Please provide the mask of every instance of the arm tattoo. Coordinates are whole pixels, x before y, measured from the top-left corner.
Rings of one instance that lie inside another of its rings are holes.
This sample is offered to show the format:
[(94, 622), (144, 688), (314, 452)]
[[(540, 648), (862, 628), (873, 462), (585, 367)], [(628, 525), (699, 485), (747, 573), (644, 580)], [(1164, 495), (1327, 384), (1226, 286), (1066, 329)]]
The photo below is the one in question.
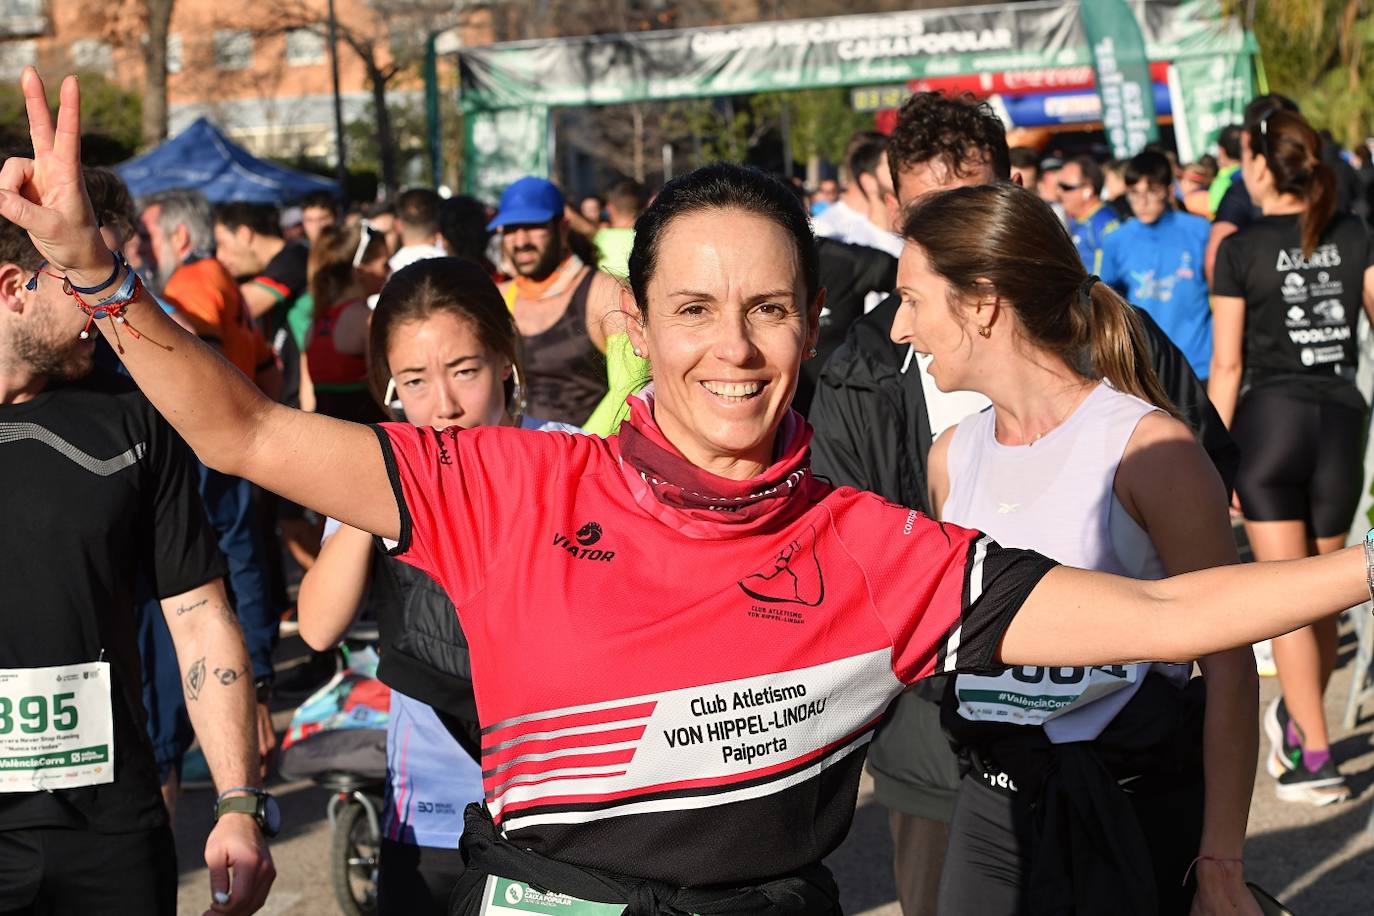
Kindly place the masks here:
[(214, 669), (213, 674), (223, 686), (230, 686), (246, 675), (250, 668), (246, 665), (240, 670), (235, 670), (231, 668), (218, 668)]
[(203, 656), (192, 664), (185, 678), (185, 686), (188, 699), (194, 701), (198, 700), (200, 691), (204, 685), (206, 677), (206, 669), (205, 658)]
[(176, 610), (176, 615), (179, 616), (192, 612), (207, 604), (210, 599), (206, 598), (189, 605), (179, 605)]

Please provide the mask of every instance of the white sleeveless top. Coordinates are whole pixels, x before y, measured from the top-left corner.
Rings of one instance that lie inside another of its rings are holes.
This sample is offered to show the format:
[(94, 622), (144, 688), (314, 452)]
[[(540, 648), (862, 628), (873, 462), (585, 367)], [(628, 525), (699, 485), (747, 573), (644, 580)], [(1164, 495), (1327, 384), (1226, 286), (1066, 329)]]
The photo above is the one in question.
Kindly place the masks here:
[[(1065, 565), (1142, 579), (1163, 578), (1163, 567), (1147, 533), (1124, 510), (1114, 492), (1115, 476), (1127, 444), (1142, 417), (1158, 408), (1101, 382), (1064, 422), (1030, 446), (1006, 446), (995, 440), (995, 407), (969, 417), (955, 428), (948, 452), (949, 493), (941, 512), (943, 520), (983, 531), (1003, 546), (1033, 549)], [(1021, 666), (997, 675), (959, 675), (955, 687), (961, 715), (970, 720), (1043, 727), (1053, 743), (1093, 740), (1134, 695), (1151, 664), (1086, 669)], [(1190, 675), (1190, 665), (1154, 665), (1154, 669), (1182, 685)]]

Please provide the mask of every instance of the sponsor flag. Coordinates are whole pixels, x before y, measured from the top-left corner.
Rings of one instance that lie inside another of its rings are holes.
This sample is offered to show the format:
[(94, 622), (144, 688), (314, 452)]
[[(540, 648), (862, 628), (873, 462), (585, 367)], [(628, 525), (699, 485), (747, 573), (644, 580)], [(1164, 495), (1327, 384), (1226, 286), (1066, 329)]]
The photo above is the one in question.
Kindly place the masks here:
[(1123, 159), (1134, 155), (1159, 138), (1155, 112), (1149, 62), (1141, 29), (1125, 0), (1084, 0), (1078, 9), (1091, 51), (1097, 76), (1097, 90), (1101, 100), (1103, 124), (1115, 157)]

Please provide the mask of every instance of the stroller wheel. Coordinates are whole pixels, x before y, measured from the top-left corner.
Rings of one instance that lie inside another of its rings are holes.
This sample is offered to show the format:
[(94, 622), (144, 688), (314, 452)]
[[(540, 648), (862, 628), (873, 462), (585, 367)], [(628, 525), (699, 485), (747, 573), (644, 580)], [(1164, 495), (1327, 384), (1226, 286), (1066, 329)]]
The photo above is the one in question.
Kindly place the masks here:
[(331, 847), (331, 884), (341, 911), (348, 916), (370, 916), (377, 913), (378, 868), (381, 839), (375, 832), (363, 806), (355, 801), (348, 804), (340, 811), (334, 826)]

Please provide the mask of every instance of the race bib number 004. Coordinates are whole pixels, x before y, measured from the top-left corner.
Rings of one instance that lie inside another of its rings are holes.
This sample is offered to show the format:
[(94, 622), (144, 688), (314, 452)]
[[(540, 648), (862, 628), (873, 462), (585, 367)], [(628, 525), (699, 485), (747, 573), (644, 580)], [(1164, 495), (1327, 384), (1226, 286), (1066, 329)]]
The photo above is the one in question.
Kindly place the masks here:
[(961, 717), (971, 721), (1037, 726), (1135, 684), (1143, 666), (1129, 665), (1086, 668), (1061, 668), (1037, 666), (1012, 667), (997, 675), (958, 675), (955, 688)]
[(82, 787), (110, 783), (114, 778), (110, 664), (97, 662), (74, 665), (0, 670), (0, 792), (24, 792)]

